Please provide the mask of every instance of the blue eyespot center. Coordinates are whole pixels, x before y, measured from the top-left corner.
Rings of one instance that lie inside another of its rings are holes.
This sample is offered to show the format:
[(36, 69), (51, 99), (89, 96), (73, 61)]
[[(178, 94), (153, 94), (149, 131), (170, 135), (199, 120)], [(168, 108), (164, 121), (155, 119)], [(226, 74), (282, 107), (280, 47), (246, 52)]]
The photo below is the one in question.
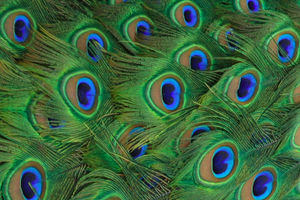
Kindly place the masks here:
[(100, 59), (100, 51), (98, 51), (98, 48), (104, 48), (104, 42), (100, 35), (96, 34), (97, 33), (93, 33), (88, 36), (86, 45), (87, 47), (87, 55), (90, 57), (96, 62)]
[(296, 42), (294, 36), (293, 36), (290, 34), (284, 34), (280, 36), (277, 43), (279, 47), (278, 50), (278, 56), (281, 62), (286, 63), (290, 61), (294, 56), (296, 48)]
[(260, 9), (260, 5), (259, 0), (247, 0), (247, 5), (251, 13), (252, 12), (258, 12)]
[(274, 177), (272, 173), (268, 171), (263, 171), (256, 176), (252, 187), (252, 194), (255, 200), (262, 200), (266, 198), (272, 193), (274, 181)]
[(139, 21), (137, 24), (136, 30), (138, 35), (139, 34), (146, 36), (150, 36), (151, 34), (151, 28), (149, 23), (145, 21)]
[(26, 200), (38, 200), (42, 192), (42, 186), (43, 182), (41, 173), (35, 168), (33, 167), (28, 167), (22, 172), (21, 179), (21, 188), (23, 195), (24, 196)]
[(202, 71), (207, 70), (208, 66), (208, 59), (206, 55), (203, 51), (199, 50), (195, 50), (191, 53), (190, 58), (190, 65), (192, 69), (196, 70), (200, 70)]
[(238, 49), (238, 42), (233, 39), (232, 37), (234, 36), (233, 31), (233, 29), (231, 28), (227, 30), (225, 35), (227, 43), (229, 49), (233, 51), (237, 49)]
[(223, 146), (223, 147), (218, 148), (214, 153), (212, 161), (212, 169), (213, 173), (216, 178), (224, 178), (230, 174), (234, 167), (234, 160), (235, 156), (233, 151), (230, 147), (226, 146)]
[(187, 5), (183, 7), (183, 15), (185, 23), (187, 26), (192, 27), (196, 26), (198, 21), (198, 15), (196, 10), (193, 6), (189, 5)]
[(131, 155), (133, 159), (135, 159), (144, 155), (145, 155), (148, 145), (142, 145), (144, 146), (135, 149), (131, 151), (130, 150), (130, 155)]
[(80, 78), (77, 83), (77, 97), (80, 108), (81, 108), (84, 110), (89, 110), (94, 106), (96, 95), (96, 89), (95, 85), (91, 79), (87, 78)]
[[(135, 159), (144, 155), (145, 155), (148, 147), (148, 145), (142, 145), (142, 146), (132, 150), (132, 151), (129, 152), (133, 159)], [(129, 132), (129, 135), (134, 134), (140, 133), (140, 132), (144, 131), (144, 128), (140, 127), (137, 127), (133, 129)]]
[(240, 78), (240, 82), (239, 87), (237, 91), (237, 99), (241, 102), (245, 102), (252, 98), (255, 92), (257, 85), (257, 81), (254, 75), (250, 74), (246, 74)]
[(14, 36), (15, 40), (21, 43), (26, 42), (29, 36), (31, 27), (30, 22), (30, 21), (27, 17), (23, 15), (20, 15), (16, 17), (14, 23)]
[(172, 111), (178, 108), (180, 104), (181, 88), (178, 82), (178, 81), (173, 78), (168, 78), (164, 80), (161, 85), (162, 101), (166, 109)]
[(210, 128), (209, 127), (205, 125), (201, 125), (201, 126), (196, 127), (193, 131), (191, 135), (191, 143), (195, 141), (198, 135), (199, 135), (204, 132), (209, 132), (210, 130)]

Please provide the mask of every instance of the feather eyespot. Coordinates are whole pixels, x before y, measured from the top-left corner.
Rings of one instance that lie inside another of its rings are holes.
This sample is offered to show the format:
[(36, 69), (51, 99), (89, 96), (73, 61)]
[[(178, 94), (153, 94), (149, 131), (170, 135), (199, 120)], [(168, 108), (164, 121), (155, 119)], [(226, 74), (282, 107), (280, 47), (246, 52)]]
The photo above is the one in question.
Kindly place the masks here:
[(78, 33), (75, 37), (74, 42), (77, 48), (83, 52), (87, 54), (86, 55), (94, 61), (97, 62), (101, 59), (101, 49), (103, 48), (107, 50), (109, 46), (108, 41), (104, 34), (103, 34), (99, 31), (95, 29), (87, 29), (89, 30), (84, 30)]
[(230, 25), (223, 25), (220, 30), (217, 34), (217, 39), (220, 45), (221, 45), (227, 48), (232, 51), (234, 51), (238, 49), (239, 44), (238, 42), (234, 40), (234, 32), (233, 28), (230, 27)]
[(183, 50), (183, 52), (179, 54), (179, 63), (183, 65), (194, 70), (200, 70), (202, 71), (209, 70), (211, 66), (211, 56), (207, 50), (199, 46), (195, 46), (191, 47), (186, 48), (188, 49)]
[(128, 39), (134, 42), (142, 40), (145, 40), (152, 35), (152, 30), (153, 26), (151, 20), (145, 16), (137, 16), (132, 18), (126, 23), (125, 28), (125, 34), (127, 38)]
[[(122, 144), (126, 147), (130, 141), (129, 137), (130, 138), (133, 135), (138, 134), (144, 131), (144, 128), (141, 126), (136, 125), (129, 128), (123, 133), (120, 139), (121, 144)], [(133, 159), (136, 159), (146, 154), (147, 148), (148, 150), (148, 145), (146, 144), (144, 145), (143, 145), (134, 149), (130, 149), (129, 152), (129, 153)]]
[(299, 38), (295, 31), (289, 30), (285, 30), (287, 31), (281, 31), (273, 35), (269, 41), (268, 50), (271, 55), (271, 57), (281, 64), (283, 64), (287, 65), (296, 60), (298, 57)]
[(43, 199), (43, 198), (45, 194), (46, 186), (46, 179), (45, 172), (43, 168), (39, 163), (31, 161), (32, 162), (28, 162), (21, 166), (17, 170), (11, 177), (9, 181), (8, 188), (10, 199), (17, 199), (34, 200)]
[(30, 111), (29, 119), (32, 125), (35, 129), (43, 128), (44, 129), (50, 128), (52, 129), (56, 129), (64, 127), (66, 123), (64, 120), (60, 120), (56, 119), (48, 114), (46, 110), (48, 109), (45, 109), (51, 106), (49, 103), (50, 100), (44, 96), (39, 97), (39, 98), (32, 100), (31, 104), (29, 104), (29, 113)]
[(258, 91), (260, 82), (260, 78), (257, 72), (253, 70), (250, 70), (245, 72), (239, 76), (236, 77), (231, 80), (227, 89), (227, 95), (234, 101), (240, 104), (244, 105), (250, 103), (255, 97)]
[(212, 149), (202, 157), (198, 165), (196, 173), (200, 175), (197, 177), (199, 177), (205, 181), (210, 182), (223, 182), (229, 179), (234, 173), (238, 164), (238, 153), (236, 147), (231, 143), (227, 142), (221, 144), (217, 146)]
[(83, 74), (71, 75), (69, 76), (65, 79), (63, 89), (65, 96), (69, 103), (75, 110), (81, 114), (90, 115), (94, 114), (96, 111), (99, 105), (99, 101), (100, 89), (98, 83), (95, 78), (91, 75), (86, 73), (81, 73)]
[(181, 2), (177, 4), (176, 4), (172, 10), (172, 15), (174, 19), (175, 22), (182, 26), (186, 27), (190, 27), (195, 28), (199, 27), (200, 23), (200, 11), (199, 9), (194, 3), (190, 2)]
[(49, 117), (47, 118), (49, 126), (51, 129), (56, 129), (61, 128), (65, 126), (64, 123), (64, 121), (62, 121), (52, 118)]
[(48, 118), (41, 114), (38, 114), (34, 116), (38, 126), (41, 126), (45, 128), (56, 129), (60, 128), (65, 127), (65, 121), (62, 121), (49, 117)]
[(277, 177), (276, 173), (274, 169), (269, 167), (261, 170), (251, 178), (242, 186), (241, 193), (241, 199), (244, 200), (262, 200), (271, 198), (271, 197), (274, 193), (276, 189), (277, 183)]
[(33, 32), (32, 32), (36, 27), (36, 26), (30, 14), (24, 10), (15, 10), (11, 12), (10, 12), (3, 17), (4, 21), (2, 29), (4, 31), (4, 35), (12, 42), (17, 45), (23, 46), (27, 46), (30, 43), (33, 36)]
[(263, 9), (263, 7), (262, 0), (238, 0), (239, 7), (241, 8), (243, 12), (248, 13), (254, 13), (258, 12)]
[(207, 132), (211, 131), (211, 128), (208, 126), (203, 124), (199, 124), (199, 125), (193, 127), (188, 129), (188, 130), (184, 132), (179, 141), (179, 148), (181, 151), (185, 148), (187, 147), (196, 140), (198, 136), (205, 132)]
[(227, 30), (226, 30), (225, 34), (226, 40), (226, 45), (229, 49), (233, 51), (237, 49), (238, 47), (238, 43), (234, 40), (232, 39), (233, 33), (233, 29), (231, 28)]
[[(133, 159), (135, 159), (146, 154), (146, 152), (148, 145), (143, 145), (143, 146), (136, 148), (129, 152)], [(131, 131), (130, 129), (129, 135), (138, 133), (142, 131), (143, 131), (145, 130), (141, 127), (137, 127), (133, 128)]]
[(182, 81), (177, 76), (173, 75), (164, 75), (151, 82), (150, 85), (148, 93), (148, 97), (151, 103), (153, 103), (155, 107), (159, 109), (159, 111), (163, 111), (168, 113), (173, 112), (178, 110), (182, 107), (184, 99), (184, 87)]
[(45, 98), (43, 97), (44, 98), (36, 99), (32, 100), (31, 104), (29, 106), (29, 110), (31, 114), (28, 116), (30, 116), (29, 119), (32, 125), (35, 129), (39, 129), (40, 127), (44, 128), (48, 128), (49, 126), (47, 118), (45, 113), (39, 109), (37, 108), (42, 108), (46, 106)]
[(289, 61), (291, 57), (292, 58), (295, 52), (295, 48), (296, 42), (294, 37), (290, 34), (282, 34), (284, 35), (280, 35), (278, 39), (278, 43), (277, 43), (280, 49), (278, 49), (278, 56), (283, 63), (288, 62), (288, 59)]

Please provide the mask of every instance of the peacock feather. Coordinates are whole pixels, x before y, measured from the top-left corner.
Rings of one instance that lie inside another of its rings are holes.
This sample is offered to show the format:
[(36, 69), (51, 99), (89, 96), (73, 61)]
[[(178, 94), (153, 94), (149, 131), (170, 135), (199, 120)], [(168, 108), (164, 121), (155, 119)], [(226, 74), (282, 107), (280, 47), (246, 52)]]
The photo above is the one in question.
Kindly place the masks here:
[(0, 200), (152, 200), (156, 199), (227, 200), (300, 200), (300, 53), (299, 49), (300, 23), (299, 19), (300, 1), (296, 0), (181, 0), (7, 0), (1, 0), (0, 6)]

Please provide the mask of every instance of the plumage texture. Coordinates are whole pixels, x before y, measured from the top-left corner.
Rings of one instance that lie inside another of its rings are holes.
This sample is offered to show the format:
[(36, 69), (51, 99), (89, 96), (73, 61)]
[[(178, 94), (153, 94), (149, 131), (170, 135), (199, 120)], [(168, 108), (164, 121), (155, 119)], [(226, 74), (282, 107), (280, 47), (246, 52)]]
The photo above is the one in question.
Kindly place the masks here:
[(300, 62), (299, 55), (300, 23), (299, 18), (300, 4), (298, 0), (281, 0), (277, 1), (263, 0), (106, 0), (1, 0), (0, 8), (0, 200), (131, 200), (178, 199), (205, 200), (209, 199), (224, 200), (300, 200)]

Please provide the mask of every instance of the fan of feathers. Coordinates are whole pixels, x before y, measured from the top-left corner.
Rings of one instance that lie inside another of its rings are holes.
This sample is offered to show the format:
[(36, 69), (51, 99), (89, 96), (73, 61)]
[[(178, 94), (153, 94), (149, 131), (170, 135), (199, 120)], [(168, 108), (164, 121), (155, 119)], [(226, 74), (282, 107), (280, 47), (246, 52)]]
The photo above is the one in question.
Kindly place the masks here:
[(5, 200), (157, 200), (300, 200), (300, 194), (300, 0), (294, 0), (0, 0), (0, 199)]

